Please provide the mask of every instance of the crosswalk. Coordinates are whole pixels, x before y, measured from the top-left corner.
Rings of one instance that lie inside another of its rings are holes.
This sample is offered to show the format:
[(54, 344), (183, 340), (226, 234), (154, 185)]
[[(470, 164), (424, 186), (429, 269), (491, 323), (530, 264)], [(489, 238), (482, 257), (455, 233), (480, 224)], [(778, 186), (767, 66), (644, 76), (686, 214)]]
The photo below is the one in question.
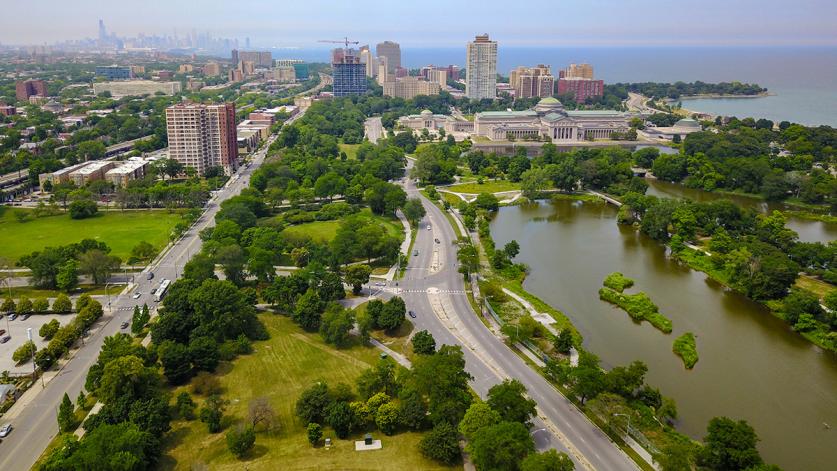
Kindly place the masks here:
[[(443, 294), (454, 294), (465, 295), (467, 291), (461, 290), (453, 290), (443, 289), (432, 288), (428, 289), (401, 289), (396, 291), (399, 293), (420, 293)], [(389, 291), (394, 291), (393, 289)]]

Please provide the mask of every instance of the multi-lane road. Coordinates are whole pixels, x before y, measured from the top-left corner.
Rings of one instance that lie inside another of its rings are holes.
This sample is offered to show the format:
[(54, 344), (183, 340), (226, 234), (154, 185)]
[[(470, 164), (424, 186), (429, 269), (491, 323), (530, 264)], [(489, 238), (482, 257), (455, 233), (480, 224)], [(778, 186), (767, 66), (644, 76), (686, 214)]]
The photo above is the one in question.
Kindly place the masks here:
[[(461, 345), (465, 353), (466, 369), (473, 377), (472, 387), (484, 398), (489, 388), (507, 378), (516, 378), (526, 386), (529, 396), (538, 403), (538, 416), (533, 428), (533, 434), (539, 449), (552, 448), (569, 453), (577, 465), (577, 469), (614, 470), (637, 470), (635, 463), (624, 453), (598, 428), (539, 374), (531, 368), (487, 328), (474, 312), (464, 292), (465, 284), (456, 262), (456, 235), (447, 218), (438, 207), (422, 197), (427, 214), (420, 225), (414, 246), (419, 255), (410, 254), (410, 261), (405, 276), (396, 287), (389, 287), (390, 291), (403, 297), (409, 309), (415, 312), (417, 317), (411, 320), (418, 330), (428, 330), (439, 344)], [(405, 188), (411, 197), (420, 196), (411, 179), (406, 179)]]
[[(3, 417), (0, 422), (11, 422), (14, 428), (12, 432), (0, 445), (0, 470), (29, 470), (57, 432), (56, 410), (65, 392), (74, 399), (83, 388), (88, 369), (96, 360), (105, 338), (119, 332), (121, 322), (131, 321), (133, 306), (146, 303), (151, 307), (157, 306), (149, 291), (159, 286), (163, 279), (175, 280), (182, 272), (184, 264), (201, 249), (200, 231), (206, 227), (214, 225), (214, 217), (223, 201), (238, 194), (249, 185), (249, 176), (264, 160), (268, 148), (275, 138), (273, 135), (262, 149), (256, 152), (248, 165), (239, 169), (226, 186), (216, 192), (207, 205), (205, 211), (195, 224), (153, 265), (135, 277), (135, 287), (128, 293), (111, 297), (110, 310), (106, 305), (105, 314), (94, 328), (95, 332), (52, 380), (47, 383), (45, 388), (14, 417)], [(154, 279), (148, 280), (148, 272), (154, 272)], [(140, 293), (141, 297), (134, 299), (133, 293)], [(302, 112), (288, 121), (297, 119)], [(32, 388), (42, 388), (39, 383)]]

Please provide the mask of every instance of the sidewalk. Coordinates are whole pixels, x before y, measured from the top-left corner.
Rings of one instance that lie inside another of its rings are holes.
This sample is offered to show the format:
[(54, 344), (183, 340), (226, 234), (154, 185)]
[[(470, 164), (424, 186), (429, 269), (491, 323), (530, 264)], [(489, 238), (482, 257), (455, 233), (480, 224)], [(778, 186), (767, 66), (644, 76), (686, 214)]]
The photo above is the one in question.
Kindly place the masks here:
[[(412, 242), (412, 234), (409, 222), (400, 209), (396, 211), (396, 215), (401, 222), (405, 232), (405, 238), (402, 242), (399, 251), (399, 255), (402, 254), (409, 257), (409, 249)], [(399, 266), (396, 262), (389, 270), (386, 275), (382, 277), (388, 281), (392, 281), (395, 277)]]
[[(553, 327), (554, 320), (550, 315), (538, 312), (530, 302), (513, 292), (504, 287), (503, 289), (504, 293), (508, 295), (520, 303), (530, 314), (534, 319), (543, 325), (548, 331), (554, 335), (558, 335), (558, 330)], [(577, 366), (579, 357), (578, 351), (573, 347), (570, 352), (570, 362), (571, 366)]]

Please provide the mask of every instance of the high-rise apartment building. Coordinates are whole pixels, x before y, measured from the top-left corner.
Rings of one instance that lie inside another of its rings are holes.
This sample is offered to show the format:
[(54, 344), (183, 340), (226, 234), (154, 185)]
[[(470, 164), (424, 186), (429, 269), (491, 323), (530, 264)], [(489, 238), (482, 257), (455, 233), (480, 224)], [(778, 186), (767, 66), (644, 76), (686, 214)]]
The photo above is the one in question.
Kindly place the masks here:
[[(440, 76), (435, 73), (437, 72), (444, 72), (446, 78), (444, 79), (459, 80), (460, 74), (460, 68), (455, 65), (450, 65), (446, 67), (442, 67), (431, 65), (420, 68), (419, 75), (428, 80), (433, 80), (434, 74), (436, 77)], [(446, 84), (440, 84), (443, 86)]]
[(561, 78), (558, 80), (557, 95), (572, 95), (574, 99), (577, 103), (583, 103), (589, 98), (595, 98), (603, 95), (603, 80), (595, 80), (583, 78)]
[(221, 66), (216, 62), (209, 62), (204, 66), (202, 70), (204, 75), (209, 77), (220, 76), (221, 72)]
[(28, 80), (24, 81), (20, 81), (16, 82), (16, 98), (20, 101), (28, 101), (30, 96), (37, 96), (44, 97), (48, 96), (46, 84), (43, 80)]
[(401, 52), (399, 44), (391, 41), (384, 41), (384, 42), (377, 44), (375, 54), (379, 57), (387, 57), (388, 71), (394, 72), (396, 68), (401, 68)]
[(360, 60), (365, 66), (365, 72), (367, 77), (374, 78), (377, 74), (377, 60), (368, 46), (363, 46), (360, 50)]
[(169, 156), (185, 166), (193, 168), (202, 176), (209, 167), (222, 166), (226, 174), (232, 174), (238, 167), (238, 150), (235, 117), (235, 103), (212, 105), (182, 103), (166, 108), (166, 116), (169, 151)]
[(273, 66), (272, 52), (266, 51), (262, 52), (258, 51), (234, 51), (233, 58), (237, 58), (236, 64), (240, 61), (245, 61), (252, 62), (255, 67), (265, 68), (269, 68)]
[(571, 64), (559, 74), (559, 78), (575, 78), (592, 80), (594, 77), (593, 68), (590, 64), (586, 63), (580, 64)]
[(468, 43), (466, 53), (466, 96), (471, 99), (496, 99), (496, 74), (497, 52), (497, 42), (490, 40), (488, 34), (476, 36), (474, 41)]
[(393, 81), (395, 77), (394, 74), (390, 73), (388, 67), (387, 58), (383, 56), (377, 58), (377, 83), (382, 86), (387, 82)]
[(515, 98), (549, 97), (553, 95), (554, 91), (554, 78), (551, 74), (550, 66), (540, 64), (535, 67), (530, 67), (520, 66), (511, 71), (509, 83), (512, 89), (515, 89)]
[(341, 49), (341, 52), (334, 51), (333, 57), (339, 58), (339, 61), (333, 63), (333, 94), (337, 97), (346, 96), (356, 94), (362, 94), (367, 91), (366, 72), (365, 64), (361, 63), (360, 58), (356, 50), (351, 49)]

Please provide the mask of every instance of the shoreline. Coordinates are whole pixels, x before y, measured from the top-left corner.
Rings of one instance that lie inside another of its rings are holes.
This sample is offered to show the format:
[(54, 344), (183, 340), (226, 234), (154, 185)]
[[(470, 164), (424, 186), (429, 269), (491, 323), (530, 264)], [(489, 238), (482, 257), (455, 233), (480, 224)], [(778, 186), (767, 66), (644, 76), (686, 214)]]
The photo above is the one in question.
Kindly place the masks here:
[(772, 96), (777, 96), (777, 94), (769, 91), (752, 95), (736, 94), (710, 94), (688, 95), (682, 95), (677, 99), (667, 99), (667, 101), (674, 102), (682, 100), (718, 99), (750, 99), (767, 97)]

